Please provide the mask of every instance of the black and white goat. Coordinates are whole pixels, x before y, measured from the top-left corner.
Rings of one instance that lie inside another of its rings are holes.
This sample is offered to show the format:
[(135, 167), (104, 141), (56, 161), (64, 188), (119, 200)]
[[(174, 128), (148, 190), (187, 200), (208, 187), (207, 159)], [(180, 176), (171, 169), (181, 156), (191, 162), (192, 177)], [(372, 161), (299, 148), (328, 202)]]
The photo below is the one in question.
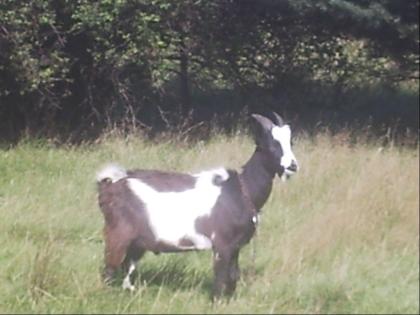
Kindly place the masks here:
[(255, 231), (259, 212), (269, 196), (275, 174), (287, 178), (298, 170), (297, 162), (291, 148), (291, 130), (278, 114), (273, 113), (275, 123), (261, 115), (253, 114), (256, 149), (249, 161), (244, 165), (241, 172), (223, 168), (205, 171), (194, 175), (156, 170), (125, 170), (115, 165), (109, 165), (97, 174), (100, 207), (105, 219), (104, 235), (105, 239), (105, 267), (103, 276), (106, 282), (111, 281), (116, 270), (121, 267), (127, 274), (123, 281), (123, 288), (133, 290), (132, 278), (136, 263), (147, 250), (155, 253), (176, 252), (213, 249), (214, 272), (213, 297), (234, 293), (239, 275), (238, 257), (241, 247), (248, 243)]

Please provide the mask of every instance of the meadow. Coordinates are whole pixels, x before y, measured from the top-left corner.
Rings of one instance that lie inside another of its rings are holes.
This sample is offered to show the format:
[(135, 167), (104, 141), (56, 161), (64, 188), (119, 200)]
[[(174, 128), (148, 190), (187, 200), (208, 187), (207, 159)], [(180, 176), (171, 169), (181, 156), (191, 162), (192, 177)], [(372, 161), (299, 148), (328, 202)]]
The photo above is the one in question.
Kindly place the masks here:
[(175, 140), (148, 141), (138, 135), (123, 136), (111, 132), (94, 143), (57, 146), (46, 141), (24, 140), (12, 148), (0, 150), (0, 313), (283, 313), (419, 313), (419, 149), (389, 145), (383, 147), (378, 143), (361, 140), (351, 142), (345, 132), (334, 136), (324, 132), (312, 137), (300, 133), (294, 141), (294, 151), (302, 170), (286, 183), (276, 179), (272, 194), (263, 210), (256, 238), (241, 251), (240, 262), (242, 276), (233, 299), (211, 304), (209, 297), (212, 281), (212, 252), (193, 252), (182, 254), (146, 254), (139, 264), (139, 277), (134, 292), (123, 291), (119, 286), (106, 286), (101, 282), (100, 273), (103, 263), (102, 215), (97, 204), (95, 173), (104, 164), (113, 161), (132, 168), (154, 168), (191, 172), (222, 165), (239, 170), (255, 149), (251, 138), (244, 130), (229, 136), (215, 135), (208, 140), (191, 143)]

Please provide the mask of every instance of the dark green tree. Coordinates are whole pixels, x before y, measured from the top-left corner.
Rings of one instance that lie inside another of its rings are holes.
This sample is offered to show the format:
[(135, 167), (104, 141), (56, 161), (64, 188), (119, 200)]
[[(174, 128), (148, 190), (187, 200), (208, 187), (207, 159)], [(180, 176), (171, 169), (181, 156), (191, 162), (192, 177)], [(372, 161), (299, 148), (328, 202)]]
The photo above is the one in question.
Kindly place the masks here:
[(313, 83), (333, 88), (338, 98), (348, 89), (380, 83), (396, 84), (400, 81), (418, 80), (419, 39), (418, 34), (418, 1), (369, 0), (259, 0), (174, 1), (166, 0), (106, 0), (102, 1), (34, 0), (25, 2), (5, 0), (0, 3), (0, 113), (2, 124), (0, 131), (2, 137), (19, 135), (23, 131), (43, 134), (64, 132), (80, 134), (89, 130), (96, 131), (109, 124), (120, 123), (157, 125), (163, 111), (181, 119), (201, 107), (194, 97), (198, 93), (224, 89), (240, 95), (240, 106), (248, 106), (261, 88), (267, 94), (282, 91), (299, 103), (307, 102), (305, 87)]

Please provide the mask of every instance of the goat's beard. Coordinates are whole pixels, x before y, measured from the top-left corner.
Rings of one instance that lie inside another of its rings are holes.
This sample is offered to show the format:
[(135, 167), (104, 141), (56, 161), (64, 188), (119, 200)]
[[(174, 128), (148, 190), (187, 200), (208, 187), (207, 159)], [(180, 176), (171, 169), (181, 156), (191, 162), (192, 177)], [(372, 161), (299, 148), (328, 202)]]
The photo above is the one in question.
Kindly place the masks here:
[(285, 173), (287, 172), (283, 172), (283, 173), (280, 178), (282, 178), (280, 179), (284, 182), (288, 180), (291, 176), (292, 175)]
[(287, 180), (286, 179), (285, 177), (287, 176), (285, 172), (285, 171), (284, 167), (280, 167), (277, 171), (276, 173), (279, 178), (283, 181)]

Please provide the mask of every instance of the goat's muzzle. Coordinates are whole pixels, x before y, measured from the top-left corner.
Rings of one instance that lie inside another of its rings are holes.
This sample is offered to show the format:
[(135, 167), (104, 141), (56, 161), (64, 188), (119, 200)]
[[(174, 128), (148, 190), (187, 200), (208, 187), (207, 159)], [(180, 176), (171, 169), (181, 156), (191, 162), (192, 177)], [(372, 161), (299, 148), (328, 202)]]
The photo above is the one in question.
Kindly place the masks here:
[(286, 167), (288, 168), (281, 167), (280, 171), (277, 173), (280, 178), (284, 181), (288, 179), (293, 175), (299, 170), (298, 164), (294, 161), (292, 161), (290, 166)]
[(298, 170), (298, 166), (296, 162), (294, 161), (292, 161), (291, 165), (286, 169), (286, 173), (290, 172), (291, 173), (296, 173)]

